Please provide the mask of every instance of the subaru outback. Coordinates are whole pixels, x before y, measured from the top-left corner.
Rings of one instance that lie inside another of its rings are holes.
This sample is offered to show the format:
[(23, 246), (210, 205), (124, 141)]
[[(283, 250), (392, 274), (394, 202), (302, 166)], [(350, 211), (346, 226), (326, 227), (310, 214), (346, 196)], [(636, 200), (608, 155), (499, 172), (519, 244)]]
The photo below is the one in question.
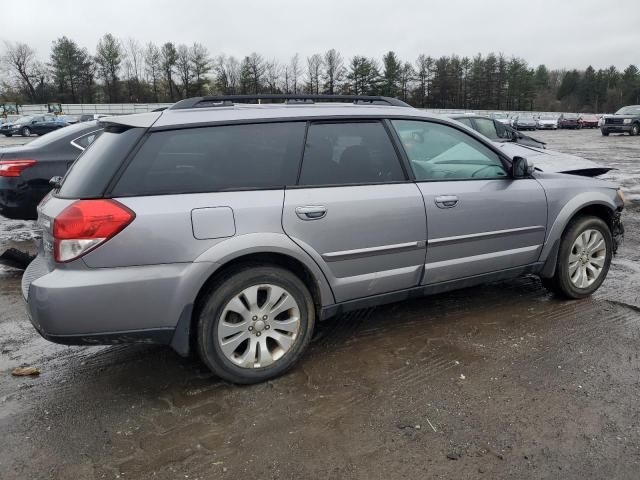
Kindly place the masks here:
[(214, 373), (231, 382), (254, 383), (283, 374), (298, 361), (309, 344), (316, 322), (342, 312), (529, 274), (538, 274), (550, 289), (570, 299), (591, 295), (605, 279), (622, 233), (620, 215), (625, 201), (616, 186), (598, 179), (535, 171), (524, 157), (509, 157), (487, 139), (454, 120), (420, 111), (389, 97), (289, 96), (263, 98), (259, 97), (205, 97), (183, 100), (164, 111), (103, 119), (104, 133), (78, 158), (56, 189), (39, 206), (39, 224), (44, 232), (39, 254), (24, 273), (22, 288), (32, 325), (48, 340), (66, 344), (101, 344), (141, 342), (167, 344), (184, 356), (195, 350)]

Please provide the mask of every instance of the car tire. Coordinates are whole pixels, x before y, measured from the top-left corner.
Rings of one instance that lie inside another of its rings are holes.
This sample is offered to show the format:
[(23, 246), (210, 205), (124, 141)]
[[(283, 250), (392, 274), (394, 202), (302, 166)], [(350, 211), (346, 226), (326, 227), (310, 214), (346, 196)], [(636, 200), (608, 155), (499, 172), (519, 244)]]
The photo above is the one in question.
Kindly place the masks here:
[(563, 297), (571, 299), (577, 299), (587, 297), (596, 291), (605, 279), (608, 272), (613, 254), (613, 241), (611, 232), (608, 225), (600, 218), (592, 216), (581, 216), (571, 221), (561, 239), (554, 278), (542, 281), (546, 287)]
[(12, 137), (12, 134), (4, 134), (5, 137)]
[(631, 128), (629, 132), (629, 135), (632, 136), (637, 136), (640, 132), (640, 124), (636, 123), (634, 123)]
[(28, 127), (23, 127), (21, 130), (21, 136), (26, 137), (30, 136), (32, 132), (31, 131)]
[[(253, 384), (280, 376), (293, 367), (302, 356), (312, 338), (316, 315), (313, 299), (304, 282), (291, 272), (282, 268), (263, 264), (245, 266), (228, 273), (223, 281), (215, 283), (204, 295), (197, 316), (197, 343), (200, 359), (220, 378), (236, 384)], [(279, 312), (273, 317), (268, 314), (279, 310), (268, 306), (282, 308), (291, 305), (289, 309)]]
[(603, 137), (604, 136), (609, 136), (610, 132), (606, 131), (601, 131)]

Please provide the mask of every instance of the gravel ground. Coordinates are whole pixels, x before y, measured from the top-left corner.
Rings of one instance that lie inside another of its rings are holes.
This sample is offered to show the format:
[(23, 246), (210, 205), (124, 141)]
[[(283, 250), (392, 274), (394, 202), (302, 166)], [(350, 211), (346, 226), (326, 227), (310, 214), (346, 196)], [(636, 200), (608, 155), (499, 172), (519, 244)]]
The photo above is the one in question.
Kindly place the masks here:
[[(590, 299), (563, 302), (548, 294), (535, 276), (357, 312), (323, 323), (305, 360), (290, 374), (270, 382), (246, 388), (217, 381), (196, 359), (182, 359), (167, 348), (143, 346), (67, 347), (50, 344), (37, 335), (26, 319), (19, 290), (20, 271), (0, 271), (0, 479), (220, 478), (328, 478), (343, 479), (436, 478), (637, 479), (640, 466), (640, 357), (640, 241), (640, 139), (626, 136), (601, 137), (597, 130), (533, 132), (551, 148), (613, 165), (619, 169), (607, 176), (623, 184), (629, 203), (624, 219), (627, 230), (626, 243), (615, 260), (605, 285)], [(0, 242), (31, 235), (31, 226), (3, 220), (0, 229)], [(37, 378), (10, 377), (12, 367), (35, 366), (43, 371)]]

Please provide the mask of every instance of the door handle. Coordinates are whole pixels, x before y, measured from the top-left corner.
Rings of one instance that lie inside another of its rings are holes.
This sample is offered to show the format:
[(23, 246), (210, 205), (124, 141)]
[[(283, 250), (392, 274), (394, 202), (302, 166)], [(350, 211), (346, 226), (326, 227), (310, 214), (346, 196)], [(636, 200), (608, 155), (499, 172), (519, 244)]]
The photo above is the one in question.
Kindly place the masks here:
[(455, 207), (458, 203), (458, 197), (454, 195), (443, 195), (441, 196), (435, 197), (435, 202), (437, 207), (445, 209), (446, 208), (451, 208)]
[(325, 217), (327, 213), (327, 207), (323, 206), (300, 206), (295, 209), (296, 214), (300, 219), (305, 220), (314, 220), (321, 219)]

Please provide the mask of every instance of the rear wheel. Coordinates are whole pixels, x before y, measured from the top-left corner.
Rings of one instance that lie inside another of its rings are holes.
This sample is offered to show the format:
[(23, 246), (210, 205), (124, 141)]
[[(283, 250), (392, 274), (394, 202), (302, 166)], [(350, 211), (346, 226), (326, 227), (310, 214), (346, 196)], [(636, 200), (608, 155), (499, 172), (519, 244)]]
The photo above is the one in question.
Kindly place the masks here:
[(583, 298), (590, 295), (598, 289), (606, 277), (610, 266), (613, 250), (612, 236), (608, 226), (600, 217), (586, 216), (578, 218), (571, 222), (562, 237), (559, 250), (555, 274), (553, 278), (543, 282), (546, 287), (563, 296), (574, 299)]
[(12, 137), (12, 134), (4, 134), (6, 138), (7, 137)]
[(636, 123), (634, 124), (633, 124), (629, 132), (630, 136), (637, 136), (640, 132), (640, 124)]
[(294, 366), (306, 349), (312, 336), (315, 322), (315, 308), (310, 292), (299, 278), (287, 270), (273, 266), (251, 266), (237, 270), (230, 274), (225, 281), (214, 286), (206, 295), (198, 319), (198, 350), (203, 361), (215, 374), (228, 381), (241, 384), (257, 383), (279, 376)]
[(601, 132), (603, 136), (609, 136), (609, 134), (610, 132), (602, 130)]

